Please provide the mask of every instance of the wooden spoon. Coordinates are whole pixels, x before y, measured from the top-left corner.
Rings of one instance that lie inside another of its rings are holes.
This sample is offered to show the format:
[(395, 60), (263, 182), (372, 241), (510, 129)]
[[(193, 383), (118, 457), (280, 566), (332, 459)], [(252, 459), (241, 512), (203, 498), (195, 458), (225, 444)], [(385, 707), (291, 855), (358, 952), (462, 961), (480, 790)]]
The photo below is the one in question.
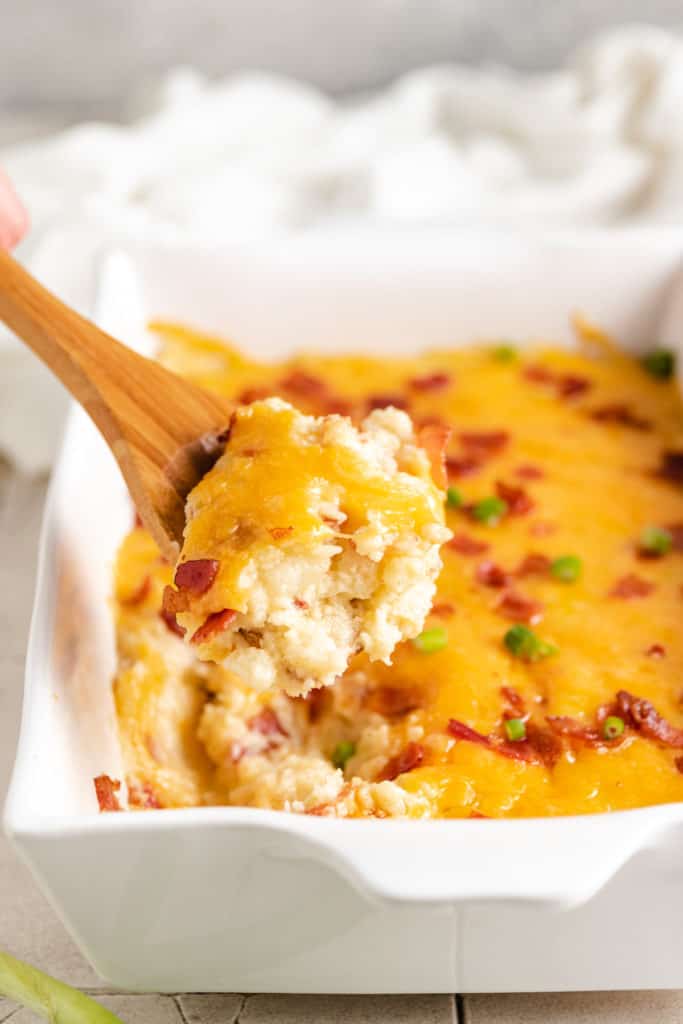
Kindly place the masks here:
[[(45, 362), (92, 418), (114, 454), (144, 525), (149, 529), (167, 560), (176, 561), (185, 521), (184, 504), (186, 496), (216, 460), (223, 446), (233, 407), (228, 401), (205, 391), (124, 346), (58, 300), (5, 252), (0, 252), (0, 319)], [(26, 395), (27, 415), (30, 409), (30, 396)]]

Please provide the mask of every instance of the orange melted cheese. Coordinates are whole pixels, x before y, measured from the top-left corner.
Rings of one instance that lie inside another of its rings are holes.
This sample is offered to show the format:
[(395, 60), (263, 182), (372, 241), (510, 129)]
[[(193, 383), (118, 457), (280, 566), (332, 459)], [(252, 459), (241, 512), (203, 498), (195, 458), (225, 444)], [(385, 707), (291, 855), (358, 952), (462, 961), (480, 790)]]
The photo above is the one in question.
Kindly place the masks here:
[(208, 614), (226, 608), (244, 612), (247, 601), (239, 580), (243, 570), (258, 548), (274, 543), (311, 547), (336, 535), (320, 511), (321, 502), (338, 504), (344, 514), (343, 533), (352, 533), (369, 522), (381, 523), (390, 532), (420, 532), (427, 525), (442, 520), (442, 496), (430, 479), (427, 465), (410, 467), (415, 472), (387, 476), (370, 466), (360, 450), (299, 436), (301, 417), (295, 408), (259, 403), (237, 410), (231, 429), (226, 455), (193, 490), (189, 501), (193, 511), (185, 530), (182, 561), (211, 558), (220, 563), (219, 577), (204, 596), (193, 602), (193, 611)]
[[(683, 653), (683, 553), (675, 549), (658, 558), (639, 558), (638, 537), (647, 525), (683, 524), (683, 487), (656, 474), (664, 450), (683, 450), (683, 407), (674, 382), (650, 378), (638, 362), (602, 346), (594, 351), (537, 350), (503, 361), (488, 348), (432, 353), (413, 359), (376, 360), (364, 357), (302, 357), (287, 366), (255, 364), (214, 340), (161, 325), (168, 364), (204, 385), (237, 399), (246, 392), (279, 394), (306, 412), (323, 413), (342, 402), (357, 417), (384, 401), (404, 402), (416, 422), (438, 419), (452, 425), (451, 482), (462, 495), (464, 507), (447, 509), (447, 523), (456, 535), (480, 543), (480, 553), (467, 553), (447, 544), (434, 612), (426, 628), (442, 627), (448, 640), (442, 649), (427, 654), (411, 642), (399, 646), (390, 667), (357, 659), (340, 686), (359, 686), (359, 704), (387, 690), (419, 696), (385, 712), (393, 754), (418, 735), (423, 760), (395, 780), (404, 791), (424, 796), (432, 816), (536, 816), (609, 811), (683, 799), (683, 777), (675, 762), (683, 751), (663, 745), (627, 726), (624, 742), (596, 746), (566, 741), (554, 766), (513, 760), (486, 746), (449, 737), (447, 723), (453, 718), (486, 735), (503, 736), (504, 686), (516, 690), (534, 722), (544, 728), (548, 716), (568, 716), (594, 727), (596, 712), (622, 689), (648, 700), (673, 726), (682, 727)], [(173, 698), (173, 673), (162, 667), (144, 632), (158, 622), (159, 593), (168, 574), (137, 529), (124, 545), (116, 571), (120, 645), (136, 662), (136, 700), (130, 700), (132, 666), (126, 662), (115, 683), (119, 720), (132, 776), (156, 790), (165, 806), (225, 801), (215, 767), (193, 731), (207, 695), (207, 679), (190, 666), (183, 673), (184, 701)], [(558, 653), (534, 663), (514, 658), (502, 639), (515, 620), (506, 615), (500, 597), (508, 589), (535, 603), (538, 619), (531, 628)], [(481, 563), (488, 560), (511, 575), (528, 554), (579, 557), (583, 571), (575, 582), (562, 582), (549, 573), (516, 577), (501, 590), (482, 583)], [(494, 494), (499, 482), (522, 488), (533, 507), (489, 526), (472, 519), (470, 506)], [(316, 726), (321, 758), (331, 759), (334, 738), (355, 739), (353, 714), (344, 720), (343, 709)], [(272, 465), (254, 485), (265, 489), (272, 524), (280, 525), (277, 497), (293, 480), (281, 466)], [(149, 753), (151, 734), (161, 728), (166, 738), (176, 730), (178, 747), (160, 764)], [(294, 368), (325, 383), (323, 391), (298, 393), (284, 384)], [(650, 585), (648, 592), (626, 599), (612, 595), (617, 581), (633, 576)], [(140, 604), (124, 604), (150, 574), (154, 583)], [(467, 435), (503, 432), (504, 440), (488, 446)], [(558, 380), (586, 382), (563, 395)], [(351, 757), (346, 774), (350, 778), (359, 763)], [(233, 494), (226, 502), (249, 500)], [(159, 720), (171, 717), (171, 730)]]

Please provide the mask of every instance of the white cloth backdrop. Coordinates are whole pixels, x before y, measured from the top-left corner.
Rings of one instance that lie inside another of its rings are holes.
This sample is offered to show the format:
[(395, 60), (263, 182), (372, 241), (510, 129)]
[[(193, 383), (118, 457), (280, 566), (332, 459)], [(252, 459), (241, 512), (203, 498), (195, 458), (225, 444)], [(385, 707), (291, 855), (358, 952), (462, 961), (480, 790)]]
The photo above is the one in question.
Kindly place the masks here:
[[(397, 224), (505, 225), (529, 229), (632, 224), (683, 225), (683, 39), (653, 28), (631, 25), (591, 42), (557, 72), (531, 75), (498, 68), (433, 67), (408, 74), (382, 92), (340, 104), (304, 84), (260, 74), (244, 74), (211, 84), (186, 68), (170, 73), (142, 116), (129, 125), (85, 124), (50, 138), (0, 151), (0, 163), (12, 176), (31, 213), (34, 230), (20, 253), (39, 275), (35, 256), (52, 230), (82, 223), (99, 243), (135, 237), (252, 240), (289, 232), (360, 223), (378, 230)], [(0, 336), (0, 450), (29, 473), (49, 466), (64, 405), (60, 394), (35, 361), (7, 335)]]

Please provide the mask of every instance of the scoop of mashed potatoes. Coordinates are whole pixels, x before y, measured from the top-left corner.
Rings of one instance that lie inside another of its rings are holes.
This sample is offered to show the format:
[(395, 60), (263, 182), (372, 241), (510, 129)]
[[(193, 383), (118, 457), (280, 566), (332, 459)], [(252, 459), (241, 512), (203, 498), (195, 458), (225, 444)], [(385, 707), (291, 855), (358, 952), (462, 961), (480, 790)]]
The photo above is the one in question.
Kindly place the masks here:
[(278, 687), (294, 697), (331, 683), (346, 670), (351, 655), (363, 651), (372, 659), (389, 663), (396, 644), (419, 633), (430, 608), (441, 564), (439, 547), (450, 535), (444, 524), (444, 497), (432, 477), (430, 459), (418, 443), (410, 417), (393, 407), (372, 412), (357, 429), (348, 418), (336, 415), (321, 417), (306, 416), (282, 400), (272, 398), (242, 407), (235, 413), (224, 453), (187, 499), (184, 540), (173, 585), (164, 594), (164, 613), (180, 628), (201, 659), (220, 663), (259, 690)]

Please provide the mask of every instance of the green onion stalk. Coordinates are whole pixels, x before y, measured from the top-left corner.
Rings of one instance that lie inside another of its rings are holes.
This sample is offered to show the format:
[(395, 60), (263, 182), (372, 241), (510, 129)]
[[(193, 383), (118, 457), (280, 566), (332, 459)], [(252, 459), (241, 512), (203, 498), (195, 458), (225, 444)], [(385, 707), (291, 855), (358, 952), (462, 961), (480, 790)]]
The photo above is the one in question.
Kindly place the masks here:
[(0, 994), (29, 1009), (52, 1024), (124, 1024), (121, 1019), (83, 993), (4, 952), (0, 952)]

